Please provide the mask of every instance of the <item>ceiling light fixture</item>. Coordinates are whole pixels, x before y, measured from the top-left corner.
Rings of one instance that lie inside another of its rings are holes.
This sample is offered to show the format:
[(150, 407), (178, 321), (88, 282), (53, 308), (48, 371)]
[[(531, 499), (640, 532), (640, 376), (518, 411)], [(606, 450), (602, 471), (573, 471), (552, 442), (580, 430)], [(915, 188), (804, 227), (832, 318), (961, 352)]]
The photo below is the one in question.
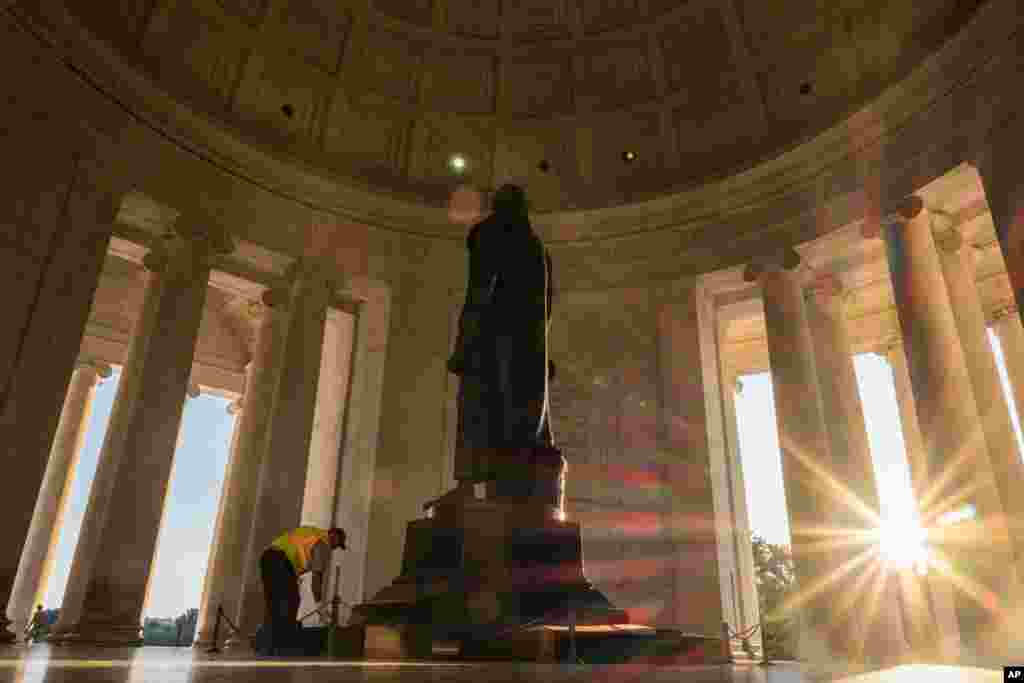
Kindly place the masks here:
[(467, 163), (465, 158), (461, 155), (455, 154), (449, 160), (449, 168), (456, 173), (462, 173), (466, 169)]
[(624, 162), (629, 163), (636, 161), (638, 157), (637, 153), (631, 150), (622, 152), (622, 158)]

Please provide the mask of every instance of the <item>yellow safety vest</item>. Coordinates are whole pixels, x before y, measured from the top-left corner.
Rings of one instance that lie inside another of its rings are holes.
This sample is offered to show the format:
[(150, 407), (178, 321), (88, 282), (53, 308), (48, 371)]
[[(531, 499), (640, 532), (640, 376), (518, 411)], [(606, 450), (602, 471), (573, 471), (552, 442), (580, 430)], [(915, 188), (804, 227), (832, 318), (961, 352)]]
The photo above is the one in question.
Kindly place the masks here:
[(299, 527), (277, 537), (270, 546), (279, 549), (285, 553), (298, 575), (304, 574), (311, 558), (313, 546), (319, 542), (328, 543), (328, 530), (312, 527)]

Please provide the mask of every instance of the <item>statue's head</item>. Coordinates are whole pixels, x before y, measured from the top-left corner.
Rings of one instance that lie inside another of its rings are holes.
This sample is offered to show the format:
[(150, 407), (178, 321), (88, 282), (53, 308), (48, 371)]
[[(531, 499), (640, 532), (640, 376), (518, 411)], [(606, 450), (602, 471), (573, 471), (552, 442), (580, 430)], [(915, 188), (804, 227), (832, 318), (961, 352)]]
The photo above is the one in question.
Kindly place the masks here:
[(527, 217), (528, 213), (528, 204), (525, 192), (523, 188), (517, 185), (511, 184), (503, 184), (494, 194), (492, 207), (495, 214), (509, 216), (516, 216)]

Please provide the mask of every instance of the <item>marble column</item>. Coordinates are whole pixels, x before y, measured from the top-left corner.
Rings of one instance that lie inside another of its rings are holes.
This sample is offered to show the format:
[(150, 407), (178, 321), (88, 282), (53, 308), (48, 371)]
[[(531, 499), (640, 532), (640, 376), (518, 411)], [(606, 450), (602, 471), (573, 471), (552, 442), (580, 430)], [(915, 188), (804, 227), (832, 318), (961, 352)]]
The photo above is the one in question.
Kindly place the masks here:
[(801, 624), (798, 652), (814, 668), (842, 671), (859, 668), (859, 653), (848, 627), (848, 620), (839, 607), (842, 596), (835, 591), (851, 567), (843, 567), (844, 556), (836, 551), (836, 537), (828, 531), (830, 516), (839, 503), (832, 488), (830, 436), (826, 427), (823, 403), (818, 381), (814, 347), (802, 290), (804, 277), (795, 251), (776, 262), (748, 267), (744, 277), (749, 281), (758, 280), (761, 285), (781, 454), (784, 486), (798, 590), (807, 597), (796, 611)]
[(327, 310), (334, 286), (325, 265), (310, 260), (298, 266), (290, 294), (290, 312), (283, 344), (280, 376), (274, 394), (269, 421), (266, 450), (261, 464), (252, 524), (248, 535), (246, 555), (248, 560), (242, 570), (244, 577), (237, 624), (244, 635), (254, 634), (264, 615), (263, 600), (258, 561), (261, 553), (277, 535), (300, 524), (312, 436)]
[[(0, 606), (9, 604), (23, 546), (27, 539), (52, 444), (106, 254), (120, 197), (104, 186), (101, 173), (80, 159), (68, 168), (48, 167), (41, 158), (35, 164), (49, 176), (45, 181), (34, 177), (29, 181), (15, 172), (0, 207), (8, 218), (0, 242), (0, 291), (4, 292), (5, 322), (0, 328), (0, 462), (18, 464), (5, 471), (4, 521), (0, 529)], [(16, 635), (7, 629), (6, 610), (0, 610), (0, 643), (14, 641)]]
[[(229, 457), (226, 467), (213, 530), (206, 571), (203, 578), (203, 582), (193, 646), (207, 648), (212, 644), (212, 637), (200, 638), (204, 636), (203, 630), (208, 627), (211, 636), (220, 602), (211, 592), (211, 580), (214, 576), (218, 550), (218, 542), (222, 536), (224, 513), (227, 502), (226, 492), (235, 468), (243, 401), (241, 397), (231, 402), (226, 408), (226, 412), (235, 420), (229, 445)], [(251, 363), (245, 367), (247, 381)]]
[[(207, 573), (205, 595), (201, 605), (197, 633), (197, 645), (205, 646), (212, 645), (217, 606), (222, 606), (227, 617), (237, 623), (242, 585), (238, 579), (245, 574), (245, 568), (258, 563), (258, 556), (252, 558), (246, 554), (249, 534), (251, 530), (261, 464), (265, 455), (271, 406), (280, 369), (286, 292), (270, 291), (264, 295), (262, 303), (251, 308), (257, 327), (252, 359), (247, 368), (245, 395), (236, 427), (237, 439), (231, 456), (230, 475), (226, 478), (222, 494), (223, 512), (218, 532), (213, 541)], [(222, 640), (228, 638), (230, 631), (223, 625), (219, 636)]]
[(153, 268), (145, 267), (139, 273), (139, 284), (145, 293), (139, 314), (135, 322), (119, 380), (114, 401), (101, 448), (96, 471), (89, 492), (89, 498), (76, 544), (58, 620), (51, 631), (50, 641), (56, 642), (71, 634), (79, 622), (88, 579), (97, 553), (117, 470), (123, 454), (126, 434), (137, 398), (143, 363), (156, 319), (161, 290), (160, 259), (147, 257), (146, 262)]
[[(956, 600), (962, 643), (970, 657), (976, 660), (997, 658), (1004, 653), (1010, 634), (1005, 631), (1004, 610), (1016, 594), (1017, 583), (1009, 537), (989, 454), (955, 319), (932, 234), (929, 215), (918, 197), (909, 197), (884, 227), (883, 235), (924, 450), (915, 478), (923, 522), (929, 530), (932, 547), (950, 561), (953, 570), (974, 584), (976, 591), (957, 591)], [(943, 513), (966, 509), (969, 504), (977, 516), (952, 526), (940, 524)]]
[(1015, 120), (1010, 121), (991, 133), (987, 142), (975, 161), (975, 165), (980, 176), (1014, 295), (1018, 311), (1024, 310), (1024, 173), (1021, 169), (1021, 160), (1024, 156), (1024, 124), (1018, 115)]
[(149, 336), (144, 353), (133, 360), (139, 364), (135, 393), (124, 428), (121, 459), (117, 467), (84, 596), (78, 623), (68, 641), (112, 645), (141, 645), (141, 623), (180, 426), (213, 258), (228, 247), (225, 242), (186, 229), (179, 234), (165, 239), (160, 250), (149, 255), (149, 268), (160, 271), (158, 290), (146, 294), (156, 298), (150, 326), (137, 332)]
[(982, 428), (1003, 511), (1006, 517), (1018, 577), (1024, 577), (1024, 497), (1020, 494), (1024, 483), (1024, 468), (1015, 433), (988, 334), (986, 318), (977, 288), (973, 249), (956, 228), (944, 217), (932, 214), (932, 227), (968, 373), (979, 413)]
[(14, 626), (15, 633), (22, 633), (44, 592), (55, 557), (53, 552), (60, 535), (62, 522), (91, 411), (92, 403), (98, 383), (112, 374), (109, 365), (89, 360), (79, 360), (70, 383), (51, 450), (42, 487), (38, 495), (29, 534), (24, 547), (7, 612)]
[[(946, 576), (932, 570), (923, 578), (911, 571), (902, 571), (896, 576), (902, 592), (900, 598), (905, 636), (913, 652), (920, 657), (948, 662), (956, 662), (961, 655), (959, 630), (953, 599), (953, 586)], [(919, 479), (926, 470), (924, 463), (925, 449), (918, 421), (905, 352), (899, 339), (886, 341), (880, 351), (888, 362), (892, 371), (905, 451), (915, 494), (926, 490), (927, 482)]]
[(999, 340), (1017, 414), (1018, 420), (1022, 419), (1021, 411), (1024, 410), (1024, 329), (1015, 304), (995, 311), (992, 322), (992, 326)]
[[(719, 515), (715, 503), (723, 487), (715, 474), (726, 460), (725, 427), (723, 423), (716, 313), (712, 297), (701, 279), (685, 279), (654, 289), (652, 298), (655, 306), (659, 391), (657, 448), (668, 456), (665, 462), (665, 479), (670, 507), (664, 516), (666, 549), (673, 559), (669, 567), (671, 583), (664, 600), (670, 605), (665, 608), (664, 622), (684, 631), (713, 634), (721, 633), (722, 620), (730, 620), (725, 604), (720, 573)], [(723, 642), (722, 657), (728, 656), (729, 642)]]
[(825, 420), (829, 434), (831, 462), (827, 465), (834, 481), (829, 514), (830, 525), (834, 528), (847, 530), (844, 546), (836, 549), (850, 562), (859, 562), (867, 557), (872, 558), (867, 568), (846, 580), (850, 590), (841, 590), (845, 602), (841, 609), (850, 610), (853, 644), (862, 649), (866, 660), (877, 666), (895, 665), (905, 654), (906, 647), (899, 610), (893, 604), (898, 585), (892, 580), (880, 552), (879, 532), (883, 523), (880, 499), (846, 320), (844, 287), (836, 273), (822, 272), (814, 281), (806, 299), (809, 321), (815, 348), (815, 358)]
[[(760, 622), (760, 610), (758, 599), (750, 522), (746, 496), (746, 487), (739, 444), (739, 434), (736, 407), (736, 395), (742, 392), (742, 382), (734, 369), (726, 365), (722, 372), (722, 396), (726, 445), (726, 457), (732, 520), (732, 551), (734, 555), (736, 600), (739, 619), (736, 628), (747, 629)], [(762, 638), (759, 631), (750, 637), (753, 647), (762, 647)], [(724, 337), (720, 334), (719, 349), (723, 346)]]

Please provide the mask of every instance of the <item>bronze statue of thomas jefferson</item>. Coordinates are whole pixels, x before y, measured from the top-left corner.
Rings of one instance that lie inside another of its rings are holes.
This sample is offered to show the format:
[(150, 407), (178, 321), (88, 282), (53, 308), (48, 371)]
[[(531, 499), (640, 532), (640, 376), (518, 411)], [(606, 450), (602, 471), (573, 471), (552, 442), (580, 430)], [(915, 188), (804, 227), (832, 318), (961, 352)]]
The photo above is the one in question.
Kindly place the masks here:
[(548, 421), (547, 384), (549, 368), (554, 373), (546, 354), (547, 328), (553, 297), (551, 257), (529, 223), (526, 197), (522, 187), (504, 184), (495, 194), (491, 214), (472, 228), (467, 239), (469, 266), (467, 294), (460, 318), (456, 345), (448, 364), (449, 371), (462, 377), (458, 394), (458, 427), (454, 474), (460, 483), (485, 481), (497, 477), (498, 463), (521, 452), (553, 447)]

